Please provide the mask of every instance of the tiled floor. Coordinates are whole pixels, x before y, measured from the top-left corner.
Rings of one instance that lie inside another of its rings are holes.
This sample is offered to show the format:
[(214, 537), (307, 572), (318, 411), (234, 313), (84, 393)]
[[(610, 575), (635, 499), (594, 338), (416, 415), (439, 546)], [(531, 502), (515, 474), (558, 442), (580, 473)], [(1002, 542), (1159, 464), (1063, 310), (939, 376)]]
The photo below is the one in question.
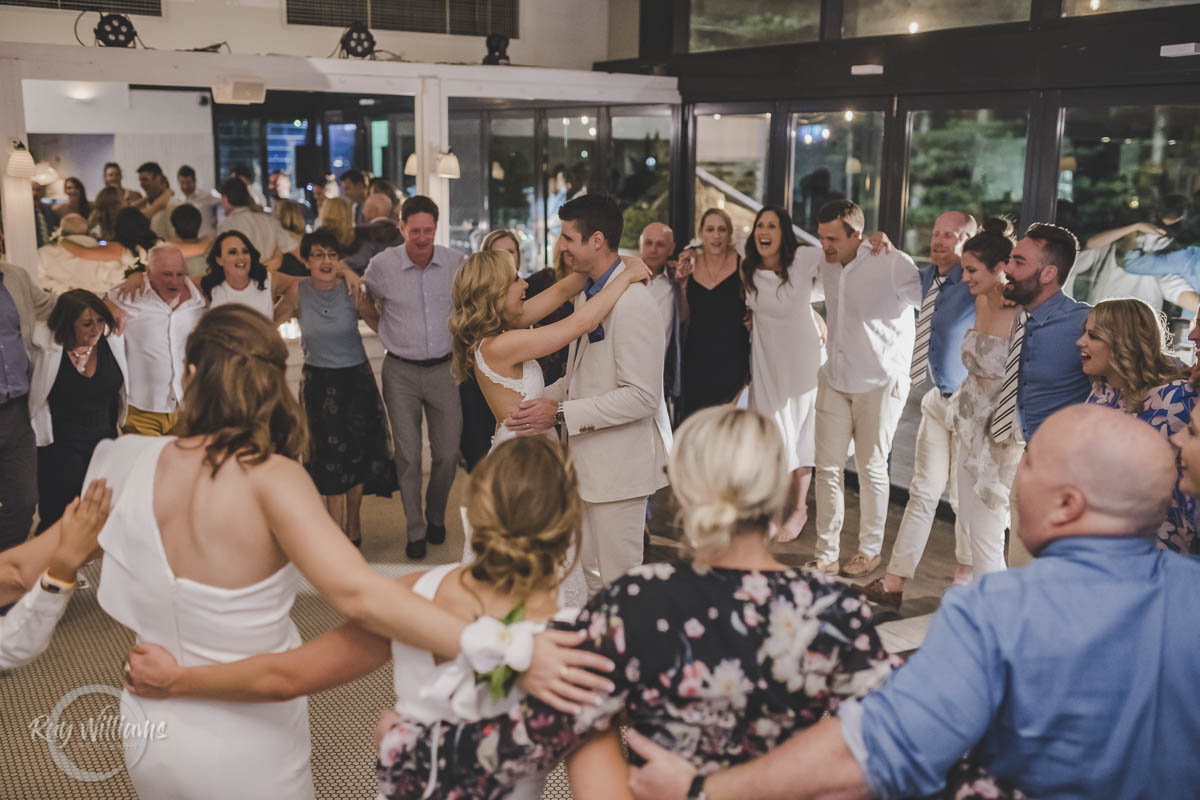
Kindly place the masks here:
[[(121, 753), (76, 745), (71, 754), (78, 764), (98, 773), (116, 767), (117, 775), (103, 782), (83, 783), (69, 776), (53, 762), (45, 742), (31, 735), (30, 724), (40, 715), (48, 714), (61, 697), (79, 687), (94, 684), (120, 686), (120, 669), (133, 636), (98, 609), (94, 589), (87, 589), (74, 598), (48, 650), (35, 664), (0, 675), (0, 797), (4, 800), (76, 800), (133, 798), (134, 792), (123, 769)], [(313, 740), (312, 768), (318, 798), (367, 800), (375, 795), (371, 735), (378, 712), (394, 703), (390, 668), (382, 668), (364, 679), (310, 698), (310, 724)], [(901, 619), (882, 623), (881, 631), (889, 648), (901, 652), (918, 647), (930, 618), (951, 578), (954, 566), (952, 526), (940, 519), (935, 524), (928, 551), (907, 591)], [(394, 576), (418, 568), (403, 556), (402, 519), (399, 497), (388, 500), (369, 498), (364, 502), (364, 555), (376, 570)], [(292, 614), (306, 640), (340, 623), (338, 613), (306, 586), (298, 597)], [(665, 491), (655, 498), (651, 559), (673, 558), (678, 551), (669, 494)], [(431, 556), (421, 567), (456, 559), (462, 551), (462, 530), (457, 514), (449, 514), (447, 543), (431, 550)], [(779, 559), (798, 566), (813, 556), (812, 522), (797, 541), (779, 546)], [(843, 551), (854, 552), (857, 520), (857, 494), (848, 490)], [(903, 509), (893, 505), (890, 510), (884, 552), (886, 560)], [(569, 797), (564, 774), (557, 772), (548, 783), (547, 797)], [(461, 473), (452, 490), (450, 508), (459, 507), (466, 482)], [(86, 573), (94, 582), (99, 571), (91, 566)]]

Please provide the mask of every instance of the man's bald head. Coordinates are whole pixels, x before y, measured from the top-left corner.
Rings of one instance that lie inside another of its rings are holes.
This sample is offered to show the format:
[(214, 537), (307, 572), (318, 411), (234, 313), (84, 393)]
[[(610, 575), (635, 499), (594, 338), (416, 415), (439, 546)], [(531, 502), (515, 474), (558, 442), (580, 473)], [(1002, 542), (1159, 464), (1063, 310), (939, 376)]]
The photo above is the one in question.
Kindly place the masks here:
[(963, 244), (977, 232), (978, 225), (974, 217), (961, 211), (947, 211), (940, 215), (935, 222), (931, 235), (930, 248), (930, 260), (943, 272), (949, 270), (961, 257)]
[(673, 232), (670, 227), (660, 222), (652, 222), (643, 229), (639, 238), (639, 254), (652, 272), (658, 273), (674, 251), (675, 243)]
[(1113, 409), (1088, 404), (1072, 406), (1055, 413), (1044, 422), (1028, 446), (1014, 482), (1019, 520), (1018, 533), (1030, 552), (1036, 553), (1051, 540), (1071, 535), (1154, 533), (1164, 519), (1176, 478), (1175, 454), (1168, 443), (1147, 423)]
[(81, 215), (77, 213), (67, 213), (61, 219), (60, 224), (63, 234), (68, 235), (80, 235), (87, 234), (88, 227), (86, 219)]
[(386, 194), (374, 193), (369, 195), (362, 205), (362, 218), (363, 222), (369, 222), (376, 219), (389, 219), (393, 216), (394, 207), (392, 201)]

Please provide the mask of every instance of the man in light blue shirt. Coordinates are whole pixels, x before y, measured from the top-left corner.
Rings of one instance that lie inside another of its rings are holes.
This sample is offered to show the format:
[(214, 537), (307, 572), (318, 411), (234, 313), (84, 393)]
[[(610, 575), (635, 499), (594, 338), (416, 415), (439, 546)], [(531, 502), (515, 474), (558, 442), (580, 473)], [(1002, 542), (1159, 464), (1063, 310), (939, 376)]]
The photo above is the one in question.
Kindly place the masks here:
[[(460, 252), (434, 244), (439, 209), (429, 197), (417, 196), (407, 199), (400, 210), (406, 243), (380, 252), (369, 263), (362, 281), (381, 310), (378, 334), (387, 352), (382, 371), (383, 396), (392, 429), (400, 492), (406, 518), (406, 554), (411, 560), (424, 558), (427, 543), (438, 545), (445, 541), (445, 509), (457, 467), (462, 418), (459, 390), (450, 370), (451, 340), (448, 323), (452, 308), (451, 287), (465, 256)], [(422, 414), (428, 424), (431, 455), (430, 479), (422, 512)]]
[(632, 733), (629, 743), (651, 763), (634, 774), (630, 783), (639, 800), (706, 796), (710, 800), (835, 796), (892, 798), (926, 795), (942, 790), (948, 769), (966, 752), (992, 774), (1038, 800), (1166, 798), (1195, 798), (1200, 780), (1200, 695), (1195, 690), (1196, 663), (1200, 663), (1200, 559), (1157, 550), (1152, 535), (1164, 516), (1176, 477), (1174, 450), (1150, 427), (1113, 409), (1082, 405), (1060, 411), (1044, 422), (1030, 444), (1016, 478), (1022, 538), (1038, 559), (1028, 568), (992, 573), (947, 593), (920, 650), (876, 692), (841, 705), (839, 716), (810, 728), (762, 758), (704, 779), (702, 787), (692, 787), (694, 772), (690, 764)]

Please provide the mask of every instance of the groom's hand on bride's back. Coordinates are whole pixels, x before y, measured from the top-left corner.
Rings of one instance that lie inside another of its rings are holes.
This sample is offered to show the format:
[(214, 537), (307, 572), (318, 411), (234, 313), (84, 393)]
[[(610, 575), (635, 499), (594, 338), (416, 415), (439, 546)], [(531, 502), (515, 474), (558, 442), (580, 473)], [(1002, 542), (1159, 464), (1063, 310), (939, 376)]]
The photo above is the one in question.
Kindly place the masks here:
[(506, 427), (518, 435), (538, 435), (554, 427), (558, 404), (555, 400), (543, 397), (528, 399), (520, 404), (517, 410), (503, 422)]

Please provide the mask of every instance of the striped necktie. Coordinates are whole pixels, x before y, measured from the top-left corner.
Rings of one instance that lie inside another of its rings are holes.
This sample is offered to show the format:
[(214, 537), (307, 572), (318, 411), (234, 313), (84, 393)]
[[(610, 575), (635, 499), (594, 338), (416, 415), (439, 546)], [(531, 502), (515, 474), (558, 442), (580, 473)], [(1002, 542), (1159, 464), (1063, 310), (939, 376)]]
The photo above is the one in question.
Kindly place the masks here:
[(1003, 442), (1011, 438), (1021, 442), (1020, 432), (1017, 426), (1017, 400), (1019, 368), (1028, 314), (1023, 311), (1018, 314), (1017, 321), (1010, 344), (999, 401), (990, 423), (991, 437), (998, 442)]
[(935, 274), (930, 288), (923, 300), (918, 316), (912, 363), (910, 370), (911, 385), (914, 389), (926, 381), (928, 373), (928, 357), (931, 338), (931, 322), (936, 300), (947, 279), (943, 276)]

